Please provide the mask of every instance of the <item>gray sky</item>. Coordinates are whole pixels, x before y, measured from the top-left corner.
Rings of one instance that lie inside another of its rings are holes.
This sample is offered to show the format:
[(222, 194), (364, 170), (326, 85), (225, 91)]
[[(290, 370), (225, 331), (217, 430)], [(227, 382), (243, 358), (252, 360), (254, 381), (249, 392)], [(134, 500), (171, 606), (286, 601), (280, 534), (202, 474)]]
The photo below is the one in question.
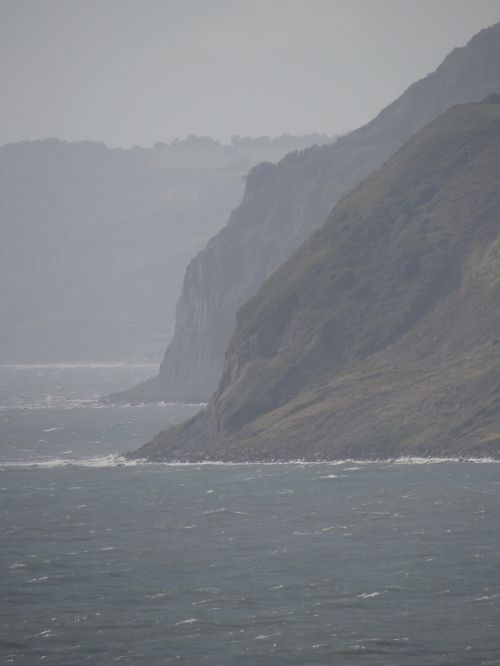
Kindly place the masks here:
[(0, 143), (54, 136), (71, 140), (102, 140), (111, 146), (150, 145), (157, 140), (168, 140), (190, 133), (206, 134), (225, 140), (233, 134), (251, 135), (318, 132), (339, 133), (364, 124), (415, 80), (431, 72), (454, 46), (462, 46), (479, 30), (500, 20), (500, 0), (0, 0)]

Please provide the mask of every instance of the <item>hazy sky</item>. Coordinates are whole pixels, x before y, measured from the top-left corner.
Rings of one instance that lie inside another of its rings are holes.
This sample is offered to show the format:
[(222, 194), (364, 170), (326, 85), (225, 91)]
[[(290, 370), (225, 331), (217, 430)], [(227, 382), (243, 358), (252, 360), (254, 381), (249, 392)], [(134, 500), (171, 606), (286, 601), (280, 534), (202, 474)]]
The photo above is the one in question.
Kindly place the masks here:
[(453, 47), (463, 45), (479, 30), (500, 20), (500, 0), (0, 0), (0, 143), (53, 136), (73, 140), (85, 139), (102, 140), (111, 146), (150, 145), (157, 140), (168, 140), (190, 133), (206, 134), (225, 140), (233, 134), (251, 135), (320, 132), (331, 134), (355, 128), (368, 120), (414, 81), (432, 71)]

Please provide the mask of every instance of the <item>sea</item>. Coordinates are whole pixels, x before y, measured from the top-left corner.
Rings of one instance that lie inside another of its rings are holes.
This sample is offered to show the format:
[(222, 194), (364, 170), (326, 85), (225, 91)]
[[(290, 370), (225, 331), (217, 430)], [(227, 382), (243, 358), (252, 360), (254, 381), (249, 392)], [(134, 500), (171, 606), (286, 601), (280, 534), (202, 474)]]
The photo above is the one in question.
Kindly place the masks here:
[(162, 429), (192, 416), (202, 406), (181, 404), (138, 405), (100, 405), (98, 396), (132, 385), (154, 372), (149, 366), (52, 365), (0, 367), (0, 664), (160, 666), (164, 664), (389, 666), (467, 666), (500, 664), (500, 465), (490, 461), (399, 460), (388, 462), (341, 461), (313, 464), (153, 464), (124, 461), (120, 454), (138, 447)]

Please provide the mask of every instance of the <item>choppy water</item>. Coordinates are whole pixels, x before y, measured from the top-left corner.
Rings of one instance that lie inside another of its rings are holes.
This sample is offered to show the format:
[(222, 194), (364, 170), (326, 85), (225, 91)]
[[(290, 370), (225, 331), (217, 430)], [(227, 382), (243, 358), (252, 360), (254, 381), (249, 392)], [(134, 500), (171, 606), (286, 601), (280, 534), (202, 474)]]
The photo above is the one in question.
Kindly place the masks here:
[(170, 663), (232, 665), (450, 665), (500, 664), (500, 464), (453, 463), (425, 464), (371, 463), (260, 465), (118, 465), (114, 454), (144, 442), (162, 426), (195, 413), (195, 406), (96, 407), (94, 396), (149, 373), (146, 369), (74, 368), (0, 369), (0, 664), (118, 664), (155, 666)]

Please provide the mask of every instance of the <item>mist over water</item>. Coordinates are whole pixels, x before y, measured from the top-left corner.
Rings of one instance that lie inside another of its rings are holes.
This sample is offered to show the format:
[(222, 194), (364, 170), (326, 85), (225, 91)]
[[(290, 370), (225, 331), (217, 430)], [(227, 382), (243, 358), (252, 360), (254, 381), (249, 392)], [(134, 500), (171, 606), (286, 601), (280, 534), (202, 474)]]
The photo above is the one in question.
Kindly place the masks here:
[(0, 460), (0, 595), (0, 663), (77, 665), (85, 663), (162, 664), (353, 664), (468, 664), (495, 664), (500, 597), (498, 575), (500, 488), (498, 465), (465, 463), (413, 464), (382, 463), (205, 465), (119, 464), (115, 455), (138, 445), (166, 425), (192, 415), (200, 407), (183, 405), (98, 406), (95, 397), (127, 379), (141, 380), (149, 368), (105, 367), (0, 368), (2, 445)]
[(500, 666), (500, 309), (500, 176), (500, 2), (496, 0), (210, 0), (88, 0), (84, 2), (4, 0), (0, 4), (2, 119), (0, 126), (0, 663), (18, 666), (165, 666)]
[(149, 404), (133, 406), (127, 405), (110, 405), (105, 407), (97, 401), (99, 397), (124, 385), (143, 380), (153, 372), (153, 366), (146, 365), (126, 366), (100, 364), (86, 365), (57, 364), (46, 366), (0, 366), (0, 418), (2, 438), (0, 462), (27, 465), (57, 465), (73, 462), (89, 464), (110, 463), (112, 457), (131, 449), (151, 438), (161, 429), (190, 417), (200, 409), (200, 405), (181, 405)]

